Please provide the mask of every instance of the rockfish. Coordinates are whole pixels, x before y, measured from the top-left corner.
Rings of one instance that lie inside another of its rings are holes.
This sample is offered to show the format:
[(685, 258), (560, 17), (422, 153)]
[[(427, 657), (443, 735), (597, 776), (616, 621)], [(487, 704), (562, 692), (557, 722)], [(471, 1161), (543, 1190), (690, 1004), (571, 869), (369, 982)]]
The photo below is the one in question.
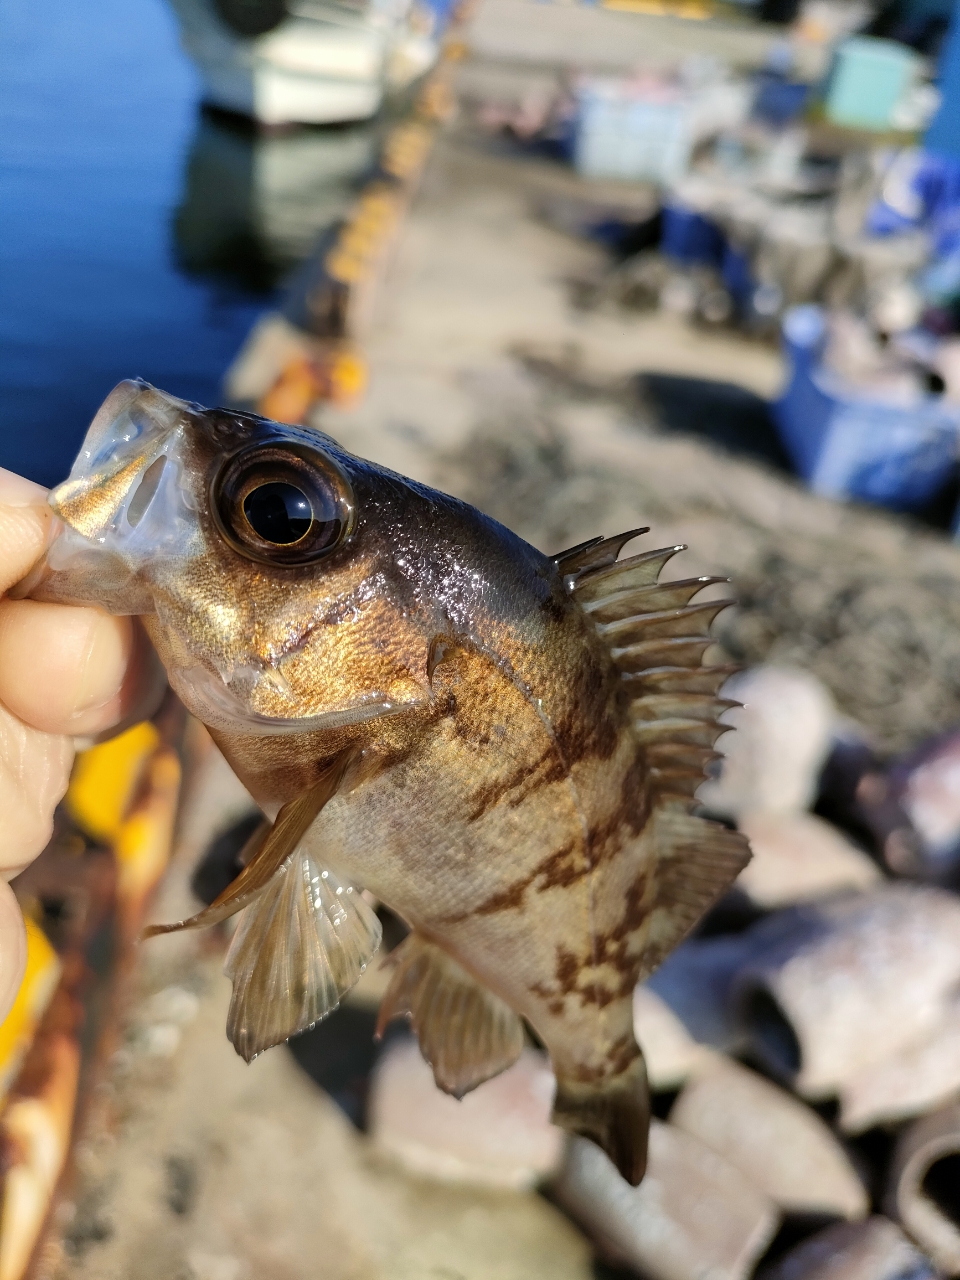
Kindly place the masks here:
[(167, 929), (210, 924), (242, 910), (225, 965), (234, 985), (227, 1032), (246, 1060), (324, 1018), (358, 978), (380, 944), (380, 925), (360, 890), (367, 890), (405, 920), (411, 931), (396, 952), (379, 1023), (408, 1014), (440, 1088), (459, 1096), (509, 1066), (521, 1052), (527, 1022), (549, 1053), (557, 1080), (553, 1121), (598, 1143), (632, 1184), (644, 1173), (649, 1106), (644, 1064), (633, 1030), (633, 991), (728, 886), (749, 856), (743, 836), (697, 816), (695, 796), (721, 733), (719, 689), (731, 669), (703, 665), (711, 621), (727, 602), (690, 603), (715, 577), (659, 583), (660, 570), (681, 546), (617, 558), (639, 529), (547, 556), (468, 505), (354, 456), (319, 431), (223, 409), (204, 409), (132, 380), (115, 388), (94, 419), (70, 477), (49, 499), (64, 527), (21, 594), (141, 616), (179, 698), (203, 723), (272, 824), (255, 838), (243, 871), (208, 909)]

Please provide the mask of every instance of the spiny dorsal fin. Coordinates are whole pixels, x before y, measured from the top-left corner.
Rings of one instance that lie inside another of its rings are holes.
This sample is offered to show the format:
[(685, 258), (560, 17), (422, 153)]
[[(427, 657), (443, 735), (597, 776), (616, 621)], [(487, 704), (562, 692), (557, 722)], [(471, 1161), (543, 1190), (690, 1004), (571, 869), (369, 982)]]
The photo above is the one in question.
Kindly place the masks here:
[(650, 527), (642, 527), (608, 538), (596, 537), (557, 554), (553, 558), (562, 575), (566, 577), (577, 575), (615, 563), (623, 547), (634, 538), (648, 532)]
[(618, 591), (657, 584), (660, 571), (671, 557), (686, 549), (685, 545), (679, 544), (672, 547), (659, 549), (636, 555), (621, 561), (607, 561), (605, 567), (593, 569), (582, 574), (574, 585), (575, 594), (582, 606)]
[(525, 1040), (522, 1020), (507, 1004), (468, 974), (451, 956), (413, 931), (389, 958), (395, 970), (381, 1004), (376, 1034), (380, 1035), (393, 1017), (410, 1016), (423, 1056), (432, 1068), (438, 1088), (459, 1098), (513, 1064), (519, 1058)]
[(674, 545), (585, 570), (570, 585), (571, 594), (583, 608), (619, 669), (629, 694), (632, 724), (642, 752), (657, 861), (657, 892), (641, 977), (650, 973), (717, 899), (750, 858), (745, 837), (693, 814), (696, 793), (713, 761), (719, 758), (713, 744), (731, 727), (719, 719), (734, 703), (718, 695), (733, 667), (703, 667), (704, 655), (713, 642), (709, 626), (731, 600), (692, 602), (699, 590), (725, 580), (706, 576), (661, 584), (658, 577), (665, 563), (684, 547)]
[(638, 671), (624, 672), (624, 679), (637, 698), (649, 693), (681, 692), (715, 694), (738, 669), (731, 664), (694, 670), (680, 666), (667, 666), (653, 667)]
[(357, 891), (318, 865), (313, 856), (301, 848), (291, 855), (274, 876), (266, 890), (243, 910), (223, 968), (234, 984), (226, 1030), (238, 1053), (248, 1062), (263, 1051), (311, 1027), (339, 1006), (340, 998), (353, 987), (381, 943), (381, 928), (379, 919)]
[(708, 586), (728, 582), (726, 578), (702, 576), (667, 584), (655, 584), (615, 591), (592, 602), (585, 602), (584, 607), (596, 623), (606, 623), (624, 619), (645, 611), (649, 600), (655, 597), (658, 610), (672, 609), (687, 605), (695, 594)]

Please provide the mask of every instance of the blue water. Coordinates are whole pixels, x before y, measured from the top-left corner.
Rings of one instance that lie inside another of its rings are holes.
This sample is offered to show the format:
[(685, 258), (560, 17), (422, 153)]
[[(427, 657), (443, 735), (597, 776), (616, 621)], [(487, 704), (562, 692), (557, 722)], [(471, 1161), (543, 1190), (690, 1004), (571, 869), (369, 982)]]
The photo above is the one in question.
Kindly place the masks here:
[(170, 223), (180, 195), (188, 149), (197, 121), (198, 85), (191, 65), (179, 48), (174, 17), (162, 0), (5, 0), (0, 10), (0, 464), (49, 485), (65, 476), (89, 420), (110, 388), (123, 377), (139, 376), (175, 394), (207, 404), (219, 401), (221, 377), (264, 303), (223, 286), (186, 279), (174, 266)]

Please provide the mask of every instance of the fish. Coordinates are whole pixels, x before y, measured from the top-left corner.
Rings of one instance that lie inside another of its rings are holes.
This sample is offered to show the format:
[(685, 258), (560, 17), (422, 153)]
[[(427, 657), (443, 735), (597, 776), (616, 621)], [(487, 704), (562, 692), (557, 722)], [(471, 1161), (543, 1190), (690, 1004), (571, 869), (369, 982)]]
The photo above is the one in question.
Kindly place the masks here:
[(18, 594), (140, 616), (178, 697), (203, 724), (266, 816), (242, 856), (243, 870), (218, 898), (195, 916), (148, 932), (209, 925), (240, 913), (224, 965), (233, 985), (227, 1030), (237, 1050), (248, 1061), (329, 1015), (371, 962), (382, 935), (369, 895), (402, 918), (410, 932), (386, 960), (391, 969), (377, 1028), (406, 1015), (439, 1087), (458, 1098), (517, 1061), (529, 1033), (549, 1054), (556, 1080), (553, 1122), (600, 1145), (626, 1181), (637, 1186), (645, 1169), (650, 1103), (643, 1058), (634, 1034), (632, 992), (721, 895), (750, 857), (745, 837), (700, 815), (695, 794), (715, 758), (730, 667), (706, 665), (712, 620), (730, 601), (695, 599), (714, 577), (659, 581), (679, 545), (620, 555), (642, 528), (547, 555), (466, 503), (355, 456), (319, 430), (185, 402), (136, 379), (116, 387), (95, 416), (70, 475), (49, 497), (60, 531)]

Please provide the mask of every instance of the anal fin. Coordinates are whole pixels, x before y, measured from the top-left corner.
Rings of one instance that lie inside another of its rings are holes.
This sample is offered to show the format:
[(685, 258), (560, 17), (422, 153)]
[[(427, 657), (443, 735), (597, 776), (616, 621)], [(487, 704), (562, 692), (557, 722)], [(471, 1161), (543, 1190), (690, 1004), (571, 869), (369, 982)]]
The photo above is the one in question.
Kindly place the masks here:
[(596, 1143), (606, 1154), (626, 1181), (635, 1187), (640, 1184), (646, 1169), (650, 1114), (650, 1096), (644, 1060), (640, 1052), (625, 1070), (610, 1081), (587, 1085), (558, 1078), (552, 1118), (554, 1124)]
[(502, 999), (480, 984), (441, 948), (413, 931), (389, 958), (396, 967), (381, 1004), (377, 1030), (380, 1035), (391, 1018), (408, 1015), (416, 1032), (424, 1059), (431, 1065), (438, 1088), (459, 1098), (513, 1064), (519, 1057), (525, 1041), (522, 1020)]
[(234, 984), (226, 1030), (238, 1053), (246, 1060), (312, 1026), (338, 1007), (340, 999), (356, 983), (381, 942), (381, 927), (377, 916), (353, 887), (340, 883), (332, 873), (321, 868), (310, 854), (298, 849), (278, 870), (265, 891), (243, 910), (223, 968)]

